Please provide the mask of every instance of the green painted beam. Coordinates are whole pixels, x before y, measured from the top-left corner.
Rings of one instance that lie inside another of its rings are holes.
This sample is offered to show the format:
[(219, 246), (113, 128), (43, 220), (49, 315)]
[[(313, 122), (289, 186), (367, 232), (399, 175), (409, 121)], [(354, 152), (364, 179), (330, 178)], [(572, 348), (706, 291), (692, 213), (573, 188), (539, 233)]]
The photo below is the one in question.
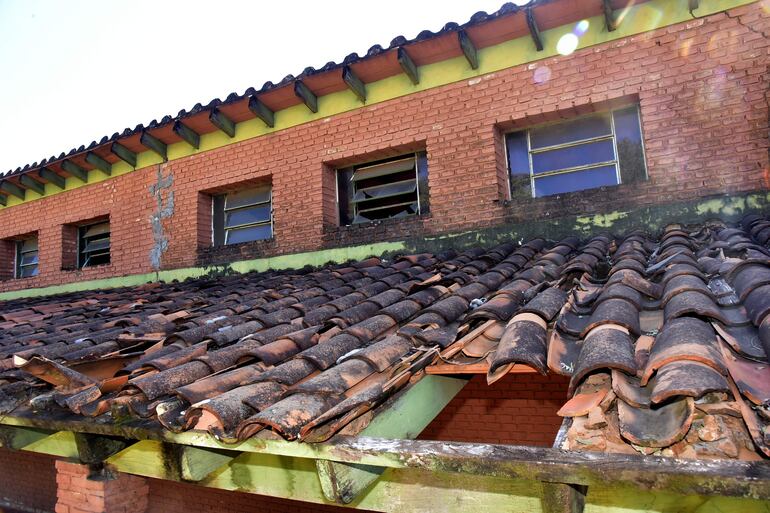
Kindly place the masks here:
[(121, 144), (115, 141), (111, 146), (111, 152), (132, 167), (136, 169), (137, 163), (137, 154)]
[(51, 434), (51, 430), (31, 427), (27, 427), (0, 425), (0, 447), (16, 450), (43, 439), (47, 437)]
[(77, 178), (86, 184), (88, 181), (88, 174), (87, 170), (78, 165), (71, 161), (65, 159), (60, 164), (61, 168), (67, 173)]
[(537, 51), (543, 51), (544, 47), (542, 39), (534, 14), (534, 8), (530, 6), (526, 8), (526, 19), (529, 31), (532, 39)]
[(79, 455), (74, 433), (69, 431), (59, 431), (22, 447), (21, 450), (56, 456), (71, 459), (78, 459)]
[(14, 183), (3, 179), (0, 183), (0, 190), (17, 197), (21, 199), (25, 199), (25, 190)]
[(196, 149), (200, 149), (200, 135), (195, 131), (184, 124), (178, 120), (174, 124), (173, 129), (174, 133), (181, 138), (191, 146)]
[(294, 92), (297, 97), (300, 98), (310, 111), (314, 113), (318, 113), (318, 100), (316, 95), (300, 80), (295, 80), (294, 85)]
[(397, 60), (403, 71), (414, 85), (420, 84), (418, 67), (417, 67), (405, 48), (399, 47), (397, 50)]
[(178, 461), (173, 457), (172, 452), (165, 443), (154, 440), (141, 440), (109, 457), (105, 460), (105, 464), (110, 468), (126, 473), (152, 478), (181, 481), (181, 474), (178, 467)]
[(263, 103), (255, 96), (250, 96), (248, 104), (249, 108), (254, 115), (265, 123), (267, 127), (273, 128), (275, 125), (275, 113)]
[(49, 183), (54, 185), (60, 189), (65, 189), (66, 183), (64, 177), (45, 167), (42, 167), (39, 171), (40, 176)]
[(28, 174), (22, 174), (19, 179), (20, 184), (26, 188), (35, 192), (41, 195), (45, 195), (45, 188), (43, 183), (35, 179)]
[(93, 166), (108, 175), (111, 175), (112, 171), (112, 164), (97, 154), (92, 152), (88, 152), (85, 159), (87, 163)]
[(463, 54), (473, 70), (477, 70), (479, 66), (478, 52), (475, 46), (465, 31), (461, 29), (457, 33), (458, 41)]
[(361, 102), (366, 103), (366, 86), (361, 80), (353, 71), (349, 66), (344, 66), (342, 70), (342, 79)]
[(212, 124), (231, 138), (235, 137), (236, 131), (236, 125), (234, 122), (218, 109), (215, 108), (210, 111), (209, 119)]
[(140, 143), (147, 148), (155, 153), (159, 156), (165, 161), (169, 160), (168, 159), (167, 154), (167, 145), (162, 141), (145, 130), (143, 130), (140, 136)]
[(179, 455), (179, 467), (181, 478), (188, 481), (200, 481), (218, 469), (228, 464), (241, 453), (233, 451), (227, 451), (211, 449), (206, 449), (188, 446), (182, 446)]

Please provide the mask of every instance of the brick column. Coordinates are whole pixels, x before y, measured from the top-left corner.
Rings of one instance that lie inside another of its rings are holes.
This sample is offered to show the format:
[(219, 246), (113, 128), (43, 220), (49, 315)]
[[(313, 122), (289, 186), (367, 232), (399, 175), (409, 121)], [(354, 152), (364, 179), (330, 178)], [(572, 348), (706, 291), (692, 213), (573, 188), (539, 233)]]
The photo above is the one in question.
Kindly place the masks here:
[(56, 463), (57, 501), (55, 509), (55, 513), (145, 513), (147, 508), (149, 488), (147, 479), (127, 474), (119, 473), (110, 476), (100, 475), (98, 480), (88, 479), (89, 471), (88, 466), (57, 459)]

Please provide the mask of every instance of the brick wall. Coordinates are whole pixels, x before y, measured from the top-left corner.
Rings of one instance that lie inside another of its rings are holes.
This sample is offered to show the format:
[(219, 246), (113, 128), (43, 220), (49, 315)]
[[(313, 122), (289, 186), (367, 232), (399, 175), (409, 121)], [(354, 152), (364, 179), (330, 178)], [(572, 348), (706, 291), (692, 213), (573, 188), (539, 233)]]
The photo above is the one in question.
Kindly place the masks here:
[[(246, 258), (468, 229), (536, 218), (589, 213), (691, 199), (715, 193), (757, 190), (768, 187), (768, 140), (767, 57), (770, 40), (761, 33), (770, 31), (770, 14), (758, 2), (729, 11), (579, 51), (570, 56), (551, 58), (403, 97), (163, 164), (163, 173), (173, 173), (176, 207), (173, 216), (163, 222), (170, 244), (162, 267), (171, 269), (242, 257)], [(0, 239), (40, 230), (40, 277), (20, 282), (12, 280), (0, 284), (4, 290), (151, 271), (149, 257), (152, 241), (149, 217), (155, 205), (147, 187), (156, 181), (156, 165), (93, 185), (0, 211)], [(531, 125), (617, 103), (637, 100), (640, 104), (649, 175), (648, 182), (506, 204), (507, 188), (501, 133), (510, 128)], [(336, 227), (331, 168), (415, 146), (427, 149), (431, 213), (422, 218), (349, 228)], [(275, 241), (225, 249), (223, 254), (203, 249), (209, 242), (198, 224), (209, 220), (201, 193), (248, 180), (272, 181)], [(112, 263), (107, 266), (77, 271), (62, 270), (62, 225), (109, 214), (112, 227)]]
[(539, 446), (551, 447), (562, 421), (556, 413), (567, 399), (568, 379), (562, 376), (554, 375), (543, 376), (539, 374), (510, 374), (488, 387), (485, 375), (476, 375), (420, 435), (418, 439)]
[(53, 512), (56, 501), (56, 470), (54, 465), (55, 459), (50, 456), (32, 453), (22, 453), (5, 449), (0, 449), (0, 511), (5, 511), (4, 507), (26, 512)]

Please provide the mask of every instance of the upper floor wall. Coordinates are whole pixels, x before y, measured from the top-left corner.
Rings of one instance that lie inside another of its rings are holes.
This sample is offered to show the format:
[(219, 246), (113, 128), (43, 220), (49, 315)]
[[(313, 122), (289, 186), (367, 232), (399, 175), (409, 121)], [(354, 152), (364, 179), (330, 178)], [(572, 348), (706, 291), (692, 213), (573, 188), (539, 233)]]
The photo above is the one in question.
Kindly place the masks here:
[[(509, 222), (602, 212), (691, 199), (711, 194), (766, 189), (768, 168), (768, 61), (770, 14), (758, 2), (724, 12), (582, 49), (571, 54), (526, 63), (423, 90), (278, 131), (137, 169), (113, 178), (0, 210), (0, 239), (8, 240), (36, 233), (39, 253), (39, 276), (0, 282), (1, 291), (233, 261), (243, 259), (460, 231)], [(540, 198), (520, 197), (511, 202), (504, 134), (520, 129), (628, 104), (639, 104), (647, 172), (646, 180)], [(429, 214), (340, 227), (336, 174), (340, 168), (416, 151), (426, 153)], [(269, 183), (272, 191), (272, 239), (219, 247), (212, 246), (212, 198), (218, 194)], [(109, 218), (111, 247), (109, 264), (79, 270), (71, 266), (72, 226)], [(505, 58), (492, 53), (481, 54), (481, 59)]]

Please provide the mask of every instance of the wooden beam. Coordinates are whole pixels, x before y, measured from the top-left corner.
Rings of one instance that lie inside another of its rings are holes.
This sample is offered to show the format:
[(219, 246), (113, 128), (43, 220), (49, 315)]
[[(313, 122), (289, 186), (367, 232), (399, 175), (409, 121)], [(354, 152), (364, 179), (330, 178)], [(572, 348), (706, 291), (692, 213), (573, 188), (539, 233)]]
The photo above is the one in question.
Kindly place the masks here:
[(344, 66), (342, 70), (342, 76), (343, 80), (360, 101), (364, 103), (366, 102), (366, 89), (365, 85), (355, 74), (349, 66)]
[(71, 161), (65, 159), (60, 164), (62, 169), (67, 173), (79, 179), (84, 182), (88, 183), (88, 173), (85, 169)]
[(95, 153), (89, 151), (86, 156), (86, 162), (105, 173), (108, 175), (111, 175), (112, 164), (107, 161), (103, 158)]
[(219, 468), (227, 464), (241, 453), (233, 451), (225, 451), (199, 448), (187, 446), (181, 446), (181, 451), (179, 455), (179, 467), (182, 479), (195, 482), (200, 481)]
[(418, 68), (404, 47), (399, 47), (397, 50), (397, 60), (402, 69), (414, 85), (419, 84), (419, 73)]
[(459, 45), (465, 57), (473, 70), (478, 69), (479, 65), (478, 54), (477, 50), (465, 31), (461, 29), (457, 33)]
[(22, 200), (25, 199), (25, 190), (14, 183), (3, 179), (0, 183), (0, 190), (17, 197)]
[(47, 168), (43, 167), (39, 171), (40, 176), (49, 183), (53, 184), (60, 189), (64, 189), (66, 185), (65, 178), (51, 170)]
[(195, 131), (182, 123), (181, 121), (177, 120), (173, 126), (173, 130), (175, 134), (176, 134), (195, 149), (200, 149), (200, 135)]
[(0, 426), (0, 447), (16, 450), (42, 439), (50, 435), (52, 431), (43, 429), (26, 427)]
[(41, 195), (45, 195), (45, 188), (43, 183), (36, 180), (27, 174), (24, 174), (20, 176), (19, 180), (22, 186), (37, 193)]
[(231, 120), (223, 113), (218, 109), (215, 108), (210, 111), (209, 119), (211, 123), (226, 134), (231, 138), (235, 136), (236, 128), (235, 123)]
[(544, 47), (538, 26), (536, 20), (534, 16), (534, 10), (531, 6), (526, 8), (526, 19), (530, 34), (533, 41), (537, 50), (538, 51), (542, 51)]
[(7, 206), (7, 196), (3, 194), (0, 194), (0, 205), (5, 206)]
[(21, 450), (32, 452), (51, 455), (65, 458), (78, 459), (79, 455), (75, 438), (75, 433), (67, 431), (58, 431), (44, 438), (38, 440), (22, 447)]
[(611, 0), (602, 0), (603, 12), (605, 20), (605, 25), (609, 33), (617, 29), (617, 23), (613, 11), (611, 4)]
[(250, 96), (248, 104), (249, 108), (254, 115), (265, 123), (268, 127), (273, 128), (275, 124), (275, 113), (263, 103), (255, 96)]
[(94, 464), (101, 463), (113, 455), (125, 449), (131, 443), (126, 440), (116, 437), (109, 437), (84, 433), (75, 433), (75, 442), (79, 458), (82, 463), (89, 464)]
[(137, 165), (137, 154), (124, 146), (117, 142), (114, 142), (111, 146), (111, 152), (127, 163), (131, 166), (135, 168)]
[(167, 145), (162, 141), (148, 132), (143, 130), (140, 137), (140, 143), (144, 146), (152, 151), (161, 157), (165, 161), (167, 161)]
[(585, 505), (587, 486), (575, 485), (562, 483), (542, 482), (543, 494), (542, 501), (543, 513), (583, 513)]
[(688, 8), (690, 13), (691, 13), (699, 8), (699, 0), (688, 0)]
[(318, 103), (316, 95), (300, 80), (296, 80), (294, 83), (294, 92), (297, 97), (301, 99), (308, 109), (314, 113), (318, 113)]

